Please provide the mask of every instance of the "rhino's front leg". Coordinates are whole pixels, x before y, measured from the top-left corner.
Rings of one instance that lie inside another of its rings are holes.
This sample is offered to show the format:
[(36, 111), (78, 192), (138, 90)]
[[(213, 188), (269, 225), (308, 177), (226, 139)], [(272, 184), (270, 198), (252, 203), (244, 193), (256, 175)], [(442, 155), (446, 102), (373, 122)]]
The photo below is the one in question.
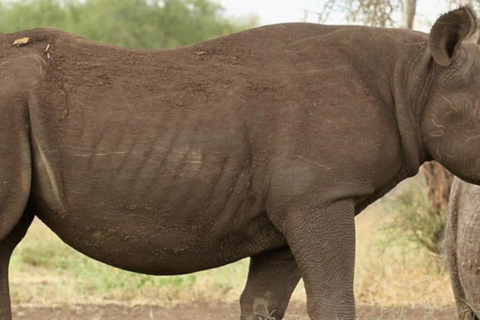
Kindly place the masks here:
[(353, 287), (355, 252), (354, 202), (344, 200), (332, 203), (318, 203), (314, 200), (307, 200), (293, 208), (286, 215), (284, 225), (284, 233), (296, 260), (304, 281), (307, 297), (307, 309), (311, 320), (355, 320), (355, 311)]
[(278, 320), (282, 319), (289, 302), (292, 293), (301, 277), (294, 258), (289, 248), (284, 248), (260, 254), (251, 258), (247, 284), (240, 301), (242, 314), (241, 320), (256, 320), (265, 318)]

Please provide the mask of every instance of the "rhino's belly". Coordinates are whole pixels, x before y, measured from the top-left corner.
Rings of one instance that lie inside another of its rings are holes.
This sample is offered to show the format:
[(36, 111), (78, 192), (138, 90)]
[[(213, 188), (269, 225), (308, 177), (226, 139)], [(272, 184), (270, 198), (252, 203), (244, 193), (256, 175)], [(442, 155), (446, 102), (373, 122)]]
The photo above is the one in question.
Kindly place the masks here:
[(41, 220), (67, 244), (90, 257), (113, 266), (136, 272), (159, 275), (180, 274), (221, 266), (266, 250), (274, 249), (284, 244), (284, 239), (271, 224), (266, 215), (256, 214), (239, 209), (235, 214), (226, 210), (215, 216), (207, 217), (185, 212), (180, 207), (176, 213), (169, 216), (163, 216), (150, 208), (126, 211), (101, 210), (99, 205), (95, 211), (91, 211), (94, 205), (87, 208), (68, 208), (62, 213), (42, 210), (38, 215)]
[(48, 215), (40, 217), (64, 242), (77, 250), (90, 257), (107, 264), (127, 270), (142, 273), (160, 275), (182, 274), (221, 266), (266, 250), (277, 248), (284, 242), (282, 238), (266, 219), (258, 219), (259, 224), (255, 226), (250, 226), (245, 230), (225, 230), (221, 237), (210, 234), (211, 230), (202, 225), (181, 225), (175, 226), (171, 224), (167, 227), (152, 223), (147, 220), (143, 222), (121, 219), (107, 223), (101, 219), (93, 219), (89, 216), (84, 220), (51, 220)]
[(63, 185), (57, 188), (59, 199), (51, 196), (52, 188), (44, 188), (40, 185), (34, 186), (32, 201), (36, 214), (65, 242), (79, 251), (95, 259), (117, 267), (132, 271), (151, 274), (179, 274), (221, 266), (248, 256), (284, 245), (284, 239), (272, 225), (263, 210), (261, 189), (263, 182), (255, 180), (249, 167), (237, 165), (236, 160), (226, 160), (203, 165), (201, 169), (191, 171), (192, 162), (173, 167), (160, 168), (156, 167), (135, 171), (131, 169), (128, 174), (111, 166), (77, 162), (76, 170), (63, 170)]

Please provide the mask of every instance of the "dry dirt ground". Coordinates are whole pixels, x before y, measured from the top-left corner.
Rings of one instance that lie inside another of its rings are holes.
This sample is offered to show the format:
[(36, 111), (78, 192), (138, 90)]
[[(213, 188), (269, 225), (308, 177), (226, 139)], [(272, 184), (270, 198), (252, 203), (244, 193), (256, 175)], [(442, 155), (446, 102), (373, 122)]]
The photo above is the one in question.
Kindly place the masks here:
[[(235, 304), (220, 304), (216, 305), (198, 304), (190, 304), (167, 309), (154, 306), (140, 306), (130, 307), (118, 305), (83, 305), (64, 307), (18, 307), (14, 309), (14, 320), (136, 320), (216, 320), (239, 319), (239, 307)], [(364, 306), (360, 306), (357, 310), (357, 319), (363, 320), (456, 320), (454, 309), (434, 309), (426, 307), (412, 308), (384, 309)], [(294, 305), (289, 308), (285, 320), (307, 320), (307, 318), (304, 305)], [(268, 319), (268, 317), (259, 315), (260, 320)]]

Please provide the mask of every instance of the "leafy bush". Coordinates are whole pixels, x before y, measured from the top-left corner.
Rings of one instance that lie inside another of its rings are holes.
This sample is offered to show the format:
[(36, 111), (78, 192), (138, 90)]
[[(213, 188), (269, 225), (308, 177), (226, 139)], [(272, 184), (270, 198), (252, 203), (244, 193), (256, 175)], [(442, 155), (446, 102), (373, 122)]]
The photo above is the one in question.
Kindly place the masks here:
[(389, 243), (396, 243), (408, 248), (408, 244), (414, 244), (415, 246), (424, 248), (435, 255), (441, 255), (443, 251), (443, 238), (446, 220), (446, 206), (438, 210), (432, 207), (428, 197), (428, 189), (423, 182), (413, 181), (408, 185), (399, 190), (392, 200), (385, 204), (387, 211), (391, 212), (392, 216), (385, 225), (385, 232)]
[(39, 27), (55, 27), (91, 39), (120, 46), (142, 48), (167, 48), (176, 47), (235, 32), (255, 26), (258, 22), (256, 17), (247, 17), (243, 20), (234, 19), (226, 17), (224, 10), (218, 3), (208, 0), (165, 0), (161, 1), (139, 0), (18, 0), (0, 3), (0, 33), (6, 33)]

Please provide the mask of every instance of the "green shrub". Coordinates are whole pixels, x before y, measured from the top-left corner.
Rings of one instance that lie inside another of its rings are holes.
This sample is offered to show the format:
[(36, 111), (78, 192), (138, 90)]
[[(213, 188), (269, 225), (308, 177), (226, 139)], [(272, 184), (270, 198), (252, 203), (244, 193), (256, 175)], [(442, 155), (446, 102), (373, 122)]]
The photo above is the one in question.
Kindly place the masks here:
[(403, 186), (393, 197), (393, 199), (385, 204), (385, 209), (392, 214), (385, 225), (384, 230), (387, 236), (386, 238), (389, 243), (395, 243), (408, 248), (410, 244), (426, 249), (435, 255), (442, 255), (443, 249), (443, 238), (446, 220), (446, 208), (438, 210), (434, 209), (431, 205), (428, 198), (428, 190), (425, 184), (419, 181), (412, 181), (408, 186)]

